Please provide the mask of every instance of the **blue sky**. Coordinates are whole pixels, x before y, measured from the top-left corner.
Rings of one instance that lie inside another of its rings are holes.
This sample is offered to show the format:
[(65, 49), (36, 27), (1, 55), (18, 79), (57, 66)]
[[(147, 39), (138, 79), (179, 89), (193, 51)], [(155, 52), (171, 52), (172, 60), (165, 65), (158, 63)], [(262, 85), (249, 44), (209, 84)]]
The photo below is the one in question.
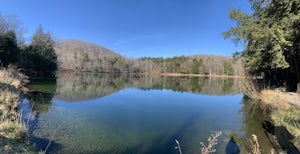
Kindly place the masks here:
[(146, 56), (155, 57), (168, 57), (186, 55), (194, 55), (199, 54), (231, 56), (235, 51), (243, 50), (241, 47), (237, 47), (229, 40), (224, 40), (222, 34), (224, 32), (235, 26), (234, 22), (228, 18), (229, 12), (232, 8), (237, 8), (246, 12), (250, 12), (250, 7), (247, 0), (84, 0), (0, 0), (0, 12), (2, 15), (13, 14), (19, 18), (27, 29), (25, 36), (28, 40), (40, 24), (46, 30), (53, 34), (54, 39), (75, 39), (88, 41), (108, 48), (126, 57), (135, 58)]

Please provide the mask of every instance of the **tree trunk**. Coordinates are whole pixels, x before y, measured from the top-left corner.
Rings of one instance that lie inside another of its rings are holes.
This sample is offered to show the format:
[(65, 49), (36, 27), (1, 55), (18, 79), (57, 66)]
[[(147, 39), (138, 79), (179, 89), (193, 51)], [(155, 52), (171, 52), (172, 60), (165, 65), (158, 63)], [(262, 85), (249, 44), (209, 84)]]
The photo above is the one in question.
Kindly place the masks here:
[(299, 83), (300, 81), (300, 74), (299, 61), (299, 56), (298, 52), (296, 52), (295, 63), (296, 75), (297, 79), (297, 83)]

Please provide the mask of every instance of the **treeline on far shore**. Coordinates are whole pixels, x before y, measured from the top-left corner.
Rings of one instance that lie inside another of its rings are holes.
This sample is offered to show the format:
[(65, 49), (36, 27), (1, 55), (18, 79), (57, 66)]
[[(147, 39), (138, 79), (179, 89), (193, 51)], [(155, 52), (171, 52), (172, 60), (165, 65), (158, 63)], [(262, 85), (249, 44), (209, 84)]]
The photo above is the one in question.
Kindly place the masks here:
[(0, 14), (0, 66), (2, 67), (13, 66), (18, 68), (26, 74), (30, 76), (46, 76), (53, 75), (56, 70), (63, 71), (89, 72), (104, 73), (118, 73), (141, 74), (158, 74), (165, 73), (193, 74), (216, 75), (239, 76), (244, 76), (244, 70), (241, 60), (234, 59), (230, 57), (204, 55), (188, 56), (178, 56), (170, 58), (156, 58), (144, 57), (136, 59), (127, 58), (101, 46), (87, 42), (75, 40), (53, 40), (51, 34), (48, 32), (44, 32), (43, 28), (40, 25), (31, 38), (30, 42), (25, 42), (23, 37), (24, 27), (22, 27), (19, 20), (13, 16), (5, 16)]
[(98, 45), (78, 40), (61, 40), (56, 42), (54, 47), (58, 58), (58, 69), (63, 71), (92, 72), (118, 73), (141, 74), (165, 74), (169, 73), (188, 74), (220, 75), (235, 76), (244, 76), (244, 70), (241, 60), (230, 57), (207, 55), (183, 56), (177, 56), (169, 58), (156, 57), (158, 58), (145, 57), (134, 59), (124, 57), (110, 50)]

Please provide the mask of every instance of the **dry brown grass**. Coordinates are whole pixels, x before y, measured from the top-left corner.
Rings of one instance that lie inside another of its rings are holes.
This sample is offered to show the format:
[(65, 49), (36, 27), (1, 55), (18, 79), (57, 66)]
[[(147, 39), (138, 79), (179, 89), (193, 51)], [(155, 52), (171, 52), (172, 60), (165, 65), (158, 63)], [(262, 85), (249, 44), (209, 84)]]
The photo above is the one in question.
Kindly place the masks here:
[(258, 87), (257, 81), (252, 77), (248, 75), (244, 83), (244, 88), (243, 86), (242, 92), (247, 96), (252, 99), (258, 100), (259, 98), (259, 94), (261, 90), (259, 85)]
[[(200, 142), (200, 143), (202, 147), (201, 148), (201, 153), (204, 154), (210, 154), (216, 152), (216, 149), (214, 149), (215, 145), (219, 144), (218, 143), (218, 139), (222, 134), (222, 132), (221, 131), (217, 131), (219, 132), (214, 132), (216, 133), (212, 134), (211, 135), (208, 139), (208, 143), (207, 147), (203, 142)], [(176, 149), (178, 149), (179, 153), (180, 154), (182, 154), (182, 152), (179, 141), (177, 140), (175, 140), (175, 141), (177, 145), (175, 148)]]
[(10, 68), (8, 69), (0, 69), (0, 82), (6, 84), (10, 85), (16, 88), (20, 88), (28, 82), (28, 77), (24, 75), (23, 74), (18, 72), (16, 69)]
[(290, 134), (292, 134), (294, 137), (292, 141), (297, 148), (300, 149), (300, 110), (292, 106), (290, 106), (286, 109), (279, 109), (272, 112), (271, 117), (275, 123), (275, 127), (276, 126), (280, 127), (281, 126), (286, 128)]
[(4, 84), (0, 82), (0, 120), (4, 120), (8, 119), (13, 120), (15, 119), (17, 113), (16, 110), (20, 103), (21, 95), (21, 91), (18, 89), (17, 89), (11, 85)]
[(300, 106), (300, 95), (295, 93), (281, 92), (277, 90), (271, 90), (265, 89), (261, 91), (259, 97), (261, 101), (269, 105), (270, 105), (276, 109), (280, 109), (285, 110), (289, 108), (290, 104), (297, 105), (295, 106)]
[(20, 113), (19, 113), (17, 109), (21, 101), (21, 88), (28, 82), (28, 78), (14, 69), (0, 69), (0, 153), (20, 153), (25, 151), (25, 145), (21, 144), (26, 142), (28, 138), (27, 129), (23, 122), (21, 121), (22, 117)]
[(218, 132), (213, 133), (215, 134), (211, 134), (211, 135), (208, 139), (208, 143), (207, 147), (203, 142), (200, 142), (201, 146), (202, 146), (201, 149), (201, 153), (204, 154), (208, 154), (216, 152), (216, 149), (214, 149), (214, 146), (217, 145), (218, 141), (218, 139), (222, 134), (222, 132), (220, 131)]
[(271, 113), (271, 117), (274, 122), (274, 125), (278, 127), (283, 127), (287, 129), (290, 134), (294, 136), (293, 140), (292, 141), (295, 146), (299, 149), (300, 149), (300, 109), (299, 111), (300, 103), (300, 95), (296, 93), (287, 92), (283, 92), (279, 90), (270, 90), (266, 89), (261, 91), (259, 97), (261, 101), (268, 105), (272, 107), (273, 109)]
[(280, 97), (280, 95), (276, 92), (272, 90), (265, 89), (261, 91), (259, 97), (261, 101), (276, 108), (285, 109), (288, 107), (288, 104), (284, 98)]
[(261, 154), (260, 147), (259, 142), (258, 144), (257, 136), (254, 134), (252, 134), (252, 138), (250, 139), (251, 149), (251, 154)]
[(15, 139), (21, 141), (26, 141), (23, 139), (27, 139), (27, 127), (26, 127), (21, 123), (11, 121), (7, 120), (6, 121), (2, 121), (0, 125), (0, 137), (8, 138), (11, 139)]
[[(253, 137), (249, 140), (250, 144), (250, 150), (252, 150), (248, 153), (253, 154), (261, 154), (260, 146), (256, 135), (254, 134), (250, 135)], [(270, 149), (270, 154), (275, 154), (275, 149), (271, 148), (273, 149)]]

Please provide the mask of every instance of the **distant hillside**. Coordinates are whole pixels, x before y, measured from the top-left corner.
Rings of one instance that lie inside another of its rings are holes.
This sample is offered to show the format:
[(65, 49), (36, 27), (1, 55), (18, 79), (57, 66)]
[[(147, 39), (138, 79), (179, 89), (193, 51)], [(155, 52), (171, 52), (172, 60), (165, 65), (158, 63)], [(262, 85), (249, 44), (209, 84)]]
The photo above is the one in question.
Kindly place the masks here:
[(143, 73), (171, 73), (192, 74), (198, 74), (215, 75), (244, 76), (244, 69), (241, 60), (237, 60), (230, 57), (219, 56), (209, 55), (197, 55), (193, 56), (184, 56), (169, 58), (163, 59), (165, 58), (141, 58), (139, 61), (139, 67)]
[(65, 40), (61, 41), (55, 41), (55, 51), (58, 57), (59, 70), (86, 71), (99, 72), (122, 71), (122, 69), (125, 63), (125, 59), (118, 54), (112, 51), (101, 46), (97, 45), (87, 42), (76, 40)]
[(88, 72), (97, 72), (126, 73), (135, 74), (146, 73), (151, 74), (170, 73), (193, 74), (220, 75), (244, 76), (244, 71), (242, 63), (240, 60), (235, 60), (231, 57), (215, 56), (207, 55), (185, 56), (176, 57), (170, 58), (152, 58), (146, 57), (134, 60), (129, 59), (125, 58), (118, 54), (112, 51), (101, 46), (86, 42), (82, 41), (74, 40), (67, 40), (63, 41), (57, 41), (55, 45), (55, 50), (58, 56), (59, 70), (74, 71), (79, 72), (83, 71)]

